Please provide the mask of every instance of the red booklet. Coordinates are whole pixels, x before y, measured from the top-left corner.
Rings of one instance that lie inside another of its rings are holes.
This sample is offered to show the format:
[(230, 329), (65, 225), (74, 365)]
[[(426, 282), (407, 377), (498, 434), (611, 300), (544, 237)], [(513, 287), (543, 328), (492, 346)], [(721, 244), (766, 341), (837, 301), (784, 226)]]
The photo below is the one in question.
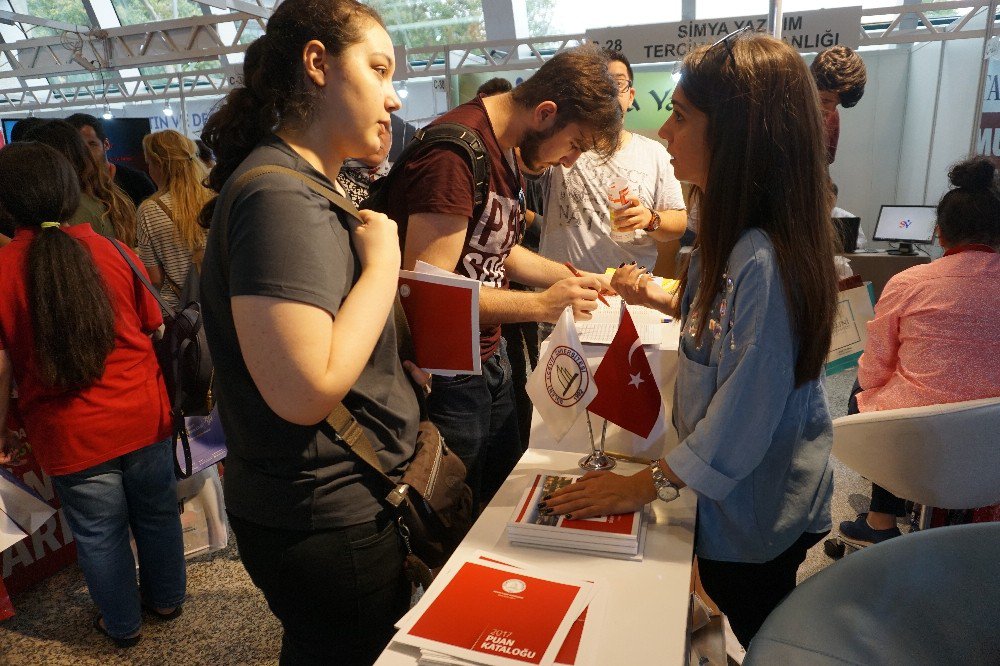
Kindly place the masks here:
[(624, 546), (638, 546), (643, 520), (643, 510), (622, 514), (618, 514), (578, 520), (571, 520), (559, 515), (542, 515), (538, 507), (542, 497), (576, 481), (578, 476), (544, 473), (537, 475), (515, 509), (508, 526), (508, 535), (520, 534), (538, 539), (550, 537), (559, 541), (579, 541)]
[(400, 271), (399, 288), (400, 299), (411, 333), (417, 365), (429, 373), (447, 375), (481, 373), (479, 340), (479, 282), (435, 269), (427, 265), (418, 265), (418, 271)]
[(464, 562), (443, 581), (437, 581), (428, 593), (433, 596), (418, 616), (403, 627), (394, 640), (481, 663), (501, 666), (516, 664), (552, 664), (569, 631), (593, 596), (593, 585), (587, 582), (547, 575), (532, 569), (521, 570), (480, 560), (475, 562)]

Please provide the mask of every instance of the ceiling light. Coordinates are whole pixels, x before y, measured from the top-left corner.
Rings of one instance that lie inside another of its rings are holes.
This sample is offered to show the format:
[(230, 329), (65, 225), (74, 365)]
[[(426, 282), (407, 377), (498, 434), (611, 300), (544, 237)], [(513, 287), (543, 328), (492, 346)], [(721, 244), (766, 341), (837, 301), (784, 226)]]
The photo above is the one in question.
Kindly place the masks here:
[(105, 105), (104, 111), (101, 117), (105, 120), (110, 120), (114, 118), (114, 117), (109, 105)]
[(406, 81), (400, 83), (400, 86), (397, 92), (398, 97), (402, 100), (407, 98), (409, 94), (406, 85)]
[(164, 107), (162, 112), (164, 116), (171, 117), (174, 113), (171, 107), (169, 105)]

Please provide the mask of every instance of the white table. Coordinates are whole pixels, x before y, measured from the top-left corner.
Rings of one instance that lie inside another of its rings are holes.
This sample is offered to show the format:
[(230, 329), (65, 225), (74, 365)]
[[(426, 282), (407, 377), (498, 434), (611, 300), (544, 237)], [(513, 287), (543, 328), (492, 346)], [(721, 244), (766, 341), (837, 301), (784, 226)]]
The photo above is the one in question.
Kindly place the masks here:
[[(607, 613), (602, 622), (604, 629), (595, 663), (602, 665), (626, 664), (630, 666), (684, 664), (693, 548), (696, 500), (690, 491), (682, 491), (680, 498), (670, 503), (652, 502), (657, 522), (649, 524), (642, 563), (510, 545), (506, 539), (506, 524), (529, 481), (537, 471), (548, 470), (578, 474), (578, 452), (561, 452), (531, 448), (525, 455), (464, 540), (454, 557), (466, 557), (481, 549), (534, 565), (550, 568), (553, 572), (583, 578), (596, 576), (607, 584), (610, 592)], [(413, 666), (420, 651), (392, 642), (376, 663), (377, 666)], [(640, 469), (639, 465), (622, 462), (620, 472), (630, 473)]]
[[(675, 320), (666, 326), (660, 346), (643, 346), (643, 348), (659, 386), (663, 408), (663, 416), (646, 439), (625, 430), (612, 423), (608, 423), (605, 445), (607, 451), (650, 458), (659, 458), (677, 445), (677, 436), (671, 422), (674, 386), (677, 372), (677, 352), (681, 325)], [(533, 410), (530, 436), (531, 448), (587, 453), (591, 451), (586, 415), (582, 413), (565, 437), (558, 442), (552, 437), (537, 410)], [(596, 371), (607, 349), (607, 345), (584, 344), (584, 351), (592, 371)], [(603, 418), (591, 414), (590, 418), (594, 431), (595, 441), (599, 441)], [(543, 357), (546, 348), (543, 344), (538, 357)]]

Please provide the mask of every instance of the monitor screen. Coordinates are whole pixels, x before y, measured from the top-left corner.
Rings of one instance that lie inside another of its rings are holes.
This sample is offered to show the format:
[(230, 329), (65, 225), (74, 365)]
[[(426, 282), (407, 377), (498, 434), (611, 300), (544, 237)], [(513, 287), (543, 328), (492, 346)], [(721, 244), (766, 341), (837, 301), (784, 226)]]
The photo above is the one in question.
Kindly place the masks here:
[(879, 241), (914, 243), (930, 243), (933, 239), (936, 222), (936, 206), (906, 206), (882, 205), (878, 220), (872, 240)]

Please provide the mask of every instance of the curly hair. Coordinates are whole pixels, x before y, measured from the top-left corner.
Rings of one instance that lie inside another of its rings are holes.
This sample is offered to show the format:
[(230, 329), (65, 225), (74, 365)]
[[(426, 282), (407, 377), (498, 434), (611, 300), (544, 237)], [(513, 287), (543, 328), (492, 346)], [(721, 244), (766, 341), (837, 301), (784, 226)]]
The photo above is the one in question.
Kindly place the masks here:
[(866, 67), (860, 56), (853, 50), (845, 46), (835, 46), (818, 54), (812, 63), (810, 69), (819, 92), (834, 92), (839, 96), (840, 104), (845, 108), (850, 108), (856, 105), (863, 96), (867, 79)]
[(952, 187), (941, 199), (937, 208), (937, 221), (942, 239), (952, 246), (972, 243), (985, 244), (996, 248), (1000, 246), (1000, 183), (995, 165), (987, 157), (977, 156), (951, 166), (948, 174)]

